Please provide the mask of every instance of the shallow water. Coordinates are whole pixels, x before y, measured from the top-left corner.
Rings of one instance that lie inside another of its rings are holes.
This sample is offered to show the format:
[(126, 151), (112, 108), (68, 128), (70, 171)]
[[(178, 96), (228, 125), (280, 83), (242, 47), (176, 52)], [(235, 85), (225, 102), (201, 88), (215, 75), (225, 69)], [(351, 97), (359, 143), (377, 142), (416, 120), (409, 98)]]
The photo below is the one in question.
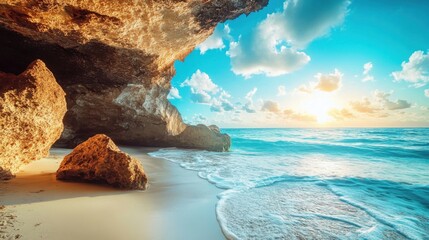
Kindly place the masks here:
[(226, 236), (231, 239), (429, 239), (429, 129), (224, 129), (232, 138), (233, 145), (230, 152), (220, 153), (192, 150), (164, 149), (151, 153), (152, 156), (161, 157), (177, 163), (187, 169), (198, 171), (199, 176), (226, 190), (220, 195), (216, 210), (219, 222)]

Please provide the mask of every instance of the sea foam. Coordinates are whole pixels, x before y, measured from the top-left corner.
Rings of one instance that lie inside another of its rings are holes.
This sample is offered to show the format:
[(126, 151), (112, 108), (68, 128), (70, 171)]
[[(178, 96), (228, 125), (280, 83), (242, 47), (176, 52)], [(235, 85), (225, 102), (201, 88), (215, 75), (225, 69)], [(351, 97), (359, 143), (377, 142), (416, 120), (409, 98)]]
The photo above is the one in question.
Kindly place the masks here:
[(195, 150), (165, 149), (150, 153), (152, 156), (164, 158), (177, 163), (187, 169), (197, 171), (199, 176), (226, 190), (220, 195), (216, 210), (218, 219), (224, 233), (230, 239), (429, 239), (429, 146), (426, 138), (429, 134), (429, 129), (229, 129), (225, 131), (232, 136), (233, 147), (230, 152), (222, 153)]

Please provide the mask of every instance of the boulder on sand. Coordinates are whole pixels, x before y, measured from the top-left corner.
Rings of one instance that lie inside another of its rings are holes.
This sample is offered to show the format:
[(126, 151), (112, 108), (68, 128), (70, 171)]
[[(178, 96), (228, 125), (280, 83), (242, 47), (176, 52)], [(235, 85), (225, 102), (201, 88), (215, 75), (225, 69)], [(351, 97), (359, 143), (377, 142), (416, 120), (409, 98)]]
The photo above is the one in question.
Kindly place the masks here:
[(47, 156), (51, 147), (54, 143), (60, 137), (63, 130), (63, 119), (67, 109), (64, 91), (58, 83), (52, 73), (41, 60), (36, 60), (30, 64), (24, 72), (18, 75), (4, 73), (0, 72), (0, 179), (6, 179), (10, 178), (19, 170), (20, 166)]
[(145, 190), (147, 183), (147, 177), (140, 162), (126, 153), (122, 152), (109, 137), (103, 134), (97, 134), (79, 145), (69, 154), (65, 157), (57, 171), (56, 176), (58, 180), (104, 183), (120, 188), (129, 189), (138, 189)]

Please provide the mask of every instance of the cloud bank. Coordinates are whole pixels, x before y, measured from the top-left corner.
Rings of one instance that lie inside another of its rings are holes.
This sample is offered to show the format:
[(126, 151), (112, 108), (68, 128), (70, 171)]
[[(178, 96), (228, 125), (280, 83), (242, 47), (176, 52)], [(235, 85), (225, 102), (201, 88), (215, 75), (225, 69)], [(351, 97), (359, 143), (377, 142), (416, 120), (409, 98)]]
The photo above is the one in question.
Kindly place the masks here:
[(248, 78), (256, 74), (264, 74), (268, 76), (277, 76), (289, 73), (298, 70), (308, 63), (312, 59), (305, 52), (301, 51), (306, 45), (315, 39), (328, 33), (331, 28), (342, 23), (347, 12), (347, 9), (350, 4), (350, 0), (287, 0), (284, 4), (283, 12), (269, 14), (266, 19), (259, 23), (254, 31), (246, 35), (241, 36), (237, 42), (230, 42), (230, 49), (228, 53), (231, 59), (232, 71), (236, 74)]
[(393, 111), (406, 109), (411, 107), (413, 105), (407, 101), (402, 99), (390, 100), (390, 98), (393, 92), (389, 92), (387, 93), (379, 90), (375, 90), (372, 97), (365, 97), (361, 100), (355, 101), (350, 101), (350, 105), (352, 109), (358, 112), (363, 113), (374, 116), (385, 116), (385, 114), (379, 114), (383, 111)]

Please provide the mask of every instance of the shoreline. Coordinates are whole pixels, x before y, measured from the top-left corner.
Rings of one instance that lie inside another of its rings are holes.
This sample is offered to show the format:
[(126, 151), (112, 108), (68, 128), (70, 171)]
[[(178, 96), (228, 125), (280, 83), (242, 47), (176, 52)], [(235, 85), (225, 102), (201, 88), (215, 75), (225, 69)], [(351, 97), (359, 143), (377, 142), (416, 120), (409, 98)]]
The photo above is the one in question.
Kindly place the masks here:
[(157, 239), (225, 239), (216, 217), (216, 211), (217, 195), (223, 191), (206, 181), (198, 177), (196, 172), (187, 170), (176, 164), (163, 159), (151, 157), (147, 153), (157, 148), (120, 147), (121, 150), (140, 160), (149, 178), (149, 188), (144, 191), (129, 191), (112, 188), (107, 186), (83, 183), (56, 181), (55, 173), (64, 156), (69, 153), (71, 149), (52, 148), (49, 157), (33, 162), (26, 166), (18, 173), (17, 177), (0, 185), (0, 204), (6, 207), (0, 211), (2, 219), (6, 213), (13, 216), (11, 223), (3, 229), (0, 236), (16, 237), (20, 239)]

